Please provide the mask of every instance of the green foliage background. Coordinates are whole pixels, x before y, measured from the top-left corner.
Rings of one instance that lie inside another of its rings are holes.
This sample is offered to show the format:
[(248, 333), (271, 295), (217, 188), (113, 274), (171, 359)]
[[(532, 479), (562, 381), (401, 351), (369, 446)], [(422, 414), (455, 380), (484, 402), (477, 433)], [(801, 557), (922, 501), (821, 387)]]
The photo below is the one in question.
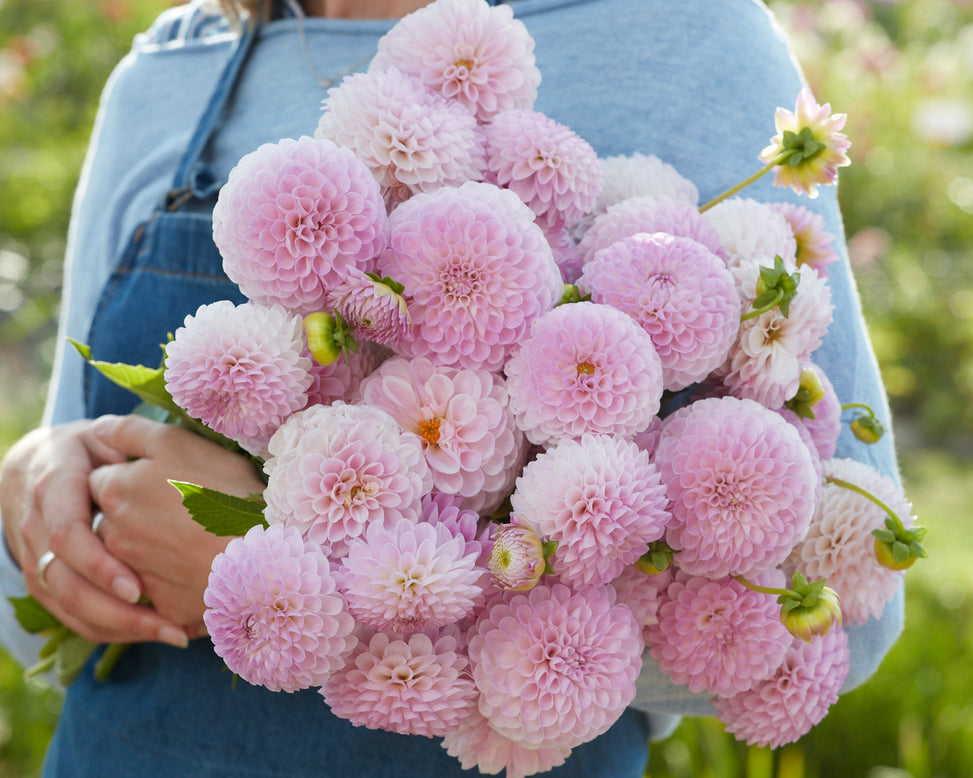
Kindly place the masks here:
[[(973, 634), (973, 567), (968, 562), (966, 538), (973, 529), (970, 460), (973, 453), (973, 5), (969, 0), (825, 0), (802, 2), (775, 0), (771, 4), (791, 36), (816, 95), (847, 114), (854, 166), (843, 170), (840, 190), (850, 247), (874, 341), (894, 408), (905, 485), (921, 522), (928, 527), (930, 558), (909, 571), (906, 631), (873, 680), (839, 700), (825, 721), (798, 743), (774, 753), (738, 744), (713, 720), (685, 720), (673, 738), (652, 748), (649, 774), (654, 777), (858, 776), (892, 778), (973, 775), (973, 673), (969, 672)], [(170, 3), (159, 0), (0, 0), (0, 451), (37, 422), (53, 348), (63, 249), (71, 200), (100, 93), (110, 69), (129, 49), (133, 35)], [(60, 703), (58, 692), (22, 682), (20, 668), (0, 654), (0, 776), (36, 776)]]

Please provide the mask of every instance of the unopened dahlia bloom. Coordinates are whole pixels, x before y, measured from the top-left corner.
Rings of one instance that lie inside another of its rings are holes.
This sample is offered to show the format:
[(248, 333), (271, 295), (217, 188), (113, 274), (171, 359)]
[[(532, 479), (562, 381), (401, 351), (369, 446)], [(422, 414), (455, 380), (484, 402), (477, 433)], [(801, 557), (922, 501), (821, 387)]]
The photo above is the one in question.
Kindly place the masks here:
[(389, 285), (358, 271), (349, 271), (329, 292), (328, 301), (332, 308), (340, 314), (346, 324), (354, 329), (356, 335), (380, 344), (391, 345), (411, 332), (411, 321), (405, 299)]
[(352, 267), (367, 271), (373, 269), (375, 256), (385, 247), (387, 239), (387, 218), (383, 199), (370, 172), (352, 152), (326, 140), (304, 137), (263, 145), (241, 159), (230, 173), (213, 210), (213, 238), (223, 258), (224, 271), (252, 301), (280, 304), (303, 315), (325, 307), (327, 289)]
[(656, 467), (634, 442), (610, 436), (586, 434), (577, 440), (564, 439), (538, 456), (524, 468), (511, 499), (512, 511), (545, 540), (559, 543), (550, 563), (561, 581), (571, 585), (602, 584), (609, 582), (646, 552), (647, 544), (662, 537), (669, 519), (666, 494)]
[(474, 116), (461, 106), (428, 89), (415, 77), (391, 68), (387, 70), (355, 74), (346, 78), (337, 86), (329, 90), (314, 137), (327, 139), (352, 150), (371, 172), (380, 185), (386, 202), (391, 208), (417, 192), (431, 191), (444, 186), (456, 186), (467, 180), (480, 180), (485, 169), (485, 155), (482, 136)]
[(614, 723), (634, 697), (643, 646), (640, 627), (627, 607), (614, 603), (614, 591), (609, 587), (587, 587), (574, 591), (562, 584), (546, 585), (542, 583), (525, 593), (510, 594), (487, 609), (471, 632), (469, 651), (474, 680), (480, 693), (478, 708), (497, 732), (533, 748), (570, 748), (600, 735)]
[(527, 110), (509, 110), (498, 113), (484, 128), (487, 147), (487, 166), (489, 179), (515, 192), (538, 216), (541, 221), (551, 223), (573, 224), (592, 208), (601, 186), (601, 168), (596, 154), (590, 145), (570, 129), (541, 113)]
[(679, 567), (690, 574), (712, 577), (756, 574), (777, 567), (787, 556), (794, 544), (804, 536), (812, 515), (817, 482), (812, 457), (796, 429), (777, 414), (752, 401), (727, 397), (698, 400), (667, 418), (655, 457), (671, 503), (672, 519), (666, 535), (667, 543), (676, 550)]
[(470, 183), (417, 196), (398, 207), (391, 216), (390, 250), (381, 257), (380, 272), (403, 284), (413, 321), (413, 336), (399, 341), (395, 349), (409, 356), (423, 356), (441, 365), (498, 371), (536, 318), (552, 308), (560, 298), (564, 288), (550, 249), (531, 212), (514, 193), (486, 183)]
[(790, 187), (795, 191), (816, 198), (818, 185), (833, 185), (837, 179), (837, 168), (849, 165), (850, 161), (846, 153), (851, 144), (840, 130), (845, 126), (846, 114), (832, 114), (830, 104), (819, 105), (807, 87), (800, 91), (793, 112), (779, 106), (775, 113), (776, 134), (771, 138), (770, 143), (760, 154), (760, 160), (766, 164), (775, 163), (775, 186)]
[(850, 666), (847, 634), (839, 627), (835, 627), (827, 635), (817, 638), (809, 644), (795, 638), (776, 672), (747, 691), (733, 696), (712, 699), (719, 720), (726, 724), (726, 730), (750, 745), (774, 748), (796, 741), (823, 719), (831, 705), (835, 703)]
[(718, 234), (725, 253), (727, 266), (734, 267), (742, 262), (755, 260), (772, 265), (775, 256), (779, 256), (789, 264), (794, 264), (797, 250), (796, 239), (788, 221), (773, 205), (745, 198), (732, 198), (721, 202), (706, 212), (704, 217)]
[(238, 442), (250, 452), (259, 455), (263, 453), (272, 434), (288, 416), (306, 405), (308, 389), (312, 382), (310, 374), (311, 362), (304, 354), (300, 317), (277, 305), (269, 306), (246, 303), (239, 306), (225, 300), (202, 306), (177, 329), (173, 341), (166, 345), (165, 374), (166, 385), (176, 404), (217, 432)]
[(565, 437), (578, 437), (587, 432), (632, 436), (647, 427), (659, 409), (662, 390), (662, 366), (650, 336), (629, 316), (610, 306), (583, 302), (560, 306), (535, 321), (528, 338), (521, 343), (505, 367), (510, 407), (519, 426), (533, 444), (546, 444)]
[(662, 363), (664, 389), (676, 392), (703, 379), (723, 363), (738, 331), (741, 305), (733, 276), (720, 258), (695, 241), (662, 233), (649, 234), (641, 233), (619, 241), (600, 251), (586, 264), (579, 285), (595, 302), (610, 305), (630, 315), (649, 333)]
[(362, 641), (349, 659), (343, 671), (331, 677), (320, 691), (333, 713), (357, 726), (429, 737), (440, 737), (458, 728), (468, 717), (475, 706), (476, 690), (469, 676), (468, 659), (458, 649), (456, 638), (449, 634), (438, 635), (433, 631), (430, 635), (418, 633), (404, 638), (377, 632), (368, 642)]
[(297, 529), (278, 525), (253, 527), (243, 538), (234, 538), (214, 560), (204, 595), (204, 621), (217, 653), (231, 671), (252, 684), (264, 686), (273, 691), (292, 691), (320, 685), (341, 667), (344, 657), (355, 645), (354, 624), (336, 587), (327, 556), (318, 545), (304, 540)]
[(507, 394), (503, 378), (484, 369), (458, 369), (439, 366), (424, 357), (410, 359), (399, 357), (387, 361), (360, 384), (363, 403), (386, 410), (403, 428), (420, 437), (435, 491), (461, 496), (463, 506), (481, 513), (492, 511), (513, 487), (519, 463), (526, 454), (526, 441), (507, 408)]
[(726, 256), (718, 234), (694, 204), (683, 201), (645, 196), (638, 196), (624, 200), (613, 205), (593, 221), (578, 245), (578, 250), (583, 262), (588, 262), (597, 251), (607, 248), (616, 242), (638, 233), (652, 233), (661, 232), (692, 239), (702, 244), (711, 252), (722, 258)]
[(495, 585), (500, 589), (507, 590), (526, 591), (537, 585), (547, 566), (542, 540), (530, 526), (522, 522), (516, 514), (511, 514), (510, 522), (500, 526), (496, 534), (488, 565)]
[[(776, 671), (792, 642), (792, 636), (780, 621), (780, 608), (774, 596), (752, 591), (731, 578), (712, 579), (692, 576), (680, 571), (662, 595), (657, 610), (657, 622), (646, 630), (647, 645), (654, 660), (675, 683), (687, 685), (691, 693), (705, 691), (718, 696), (728, 696), (747, 690)], [(758, 576), (758, 585), (779, 588), (784, 584), (783, 575), (777, 570)]]
[(839, 260), (839, 256), (834, 246), (834, 236), (826, 230), (824, 219), (818, 214), (802, 206), (783, 202), (772, 204), (772, 208), (786, 219), (794, 235), (796, 243), (796, 260), (799, 267), (805, 264), (815, 268), (820, 276), (828, 276), (828, 266)]
[(394, 67), (418, 77), (425, 85), (445, 97), (456, 101), (484, 123), (499, 111), (516, 108), (524, 109), (532, 107), (541, 78), (534, 59), (534, 41), (520, 20), (514, 19), (511, 9), (504, 5), (491, 6), (477, 0), (441, 0), (406, 16), (381, 39), (370, 69), (383, 70)]
[(298, 527), (307, 539), (330, 548), (334, 559), (346, 554), (349, 541), (360, 536), (371, 523), (390, 528), (399, 518), (418, 520), (421, 497), (431, 488), (431, 480), (418, 437), (402, 430), (388, 414), (377, 408), (336, 403), (330, 406), (314, 406), (291, 416), (271, 438), (265, 470), (268, 475), (265, 516), (268, 521)]
[[(810, 580), (826, 578), (828, 585), (839, 594), (845, 623), (860, 624), (871, 618), (880, 617), (887, 602), (893, 598), (905, 572), (888, 569), (876, 560), (873, 530), (883, 528), (886, 515), (884, 510), (861, 494), (826, 480), (807, 534), (796, 546), (784, 565), (787, 571), (798, 570)], [(834, 459), (824, 463), (825, 477), (840, 478), (876, 496), (893, 510), (906, 527), (913, 526), (912, 507), (901, 488), (866, 464), (849, 459)]]
[(479, 583), (483, 572), (475, 567), (479, 557), (479, 548), (468, 551), (465, 538), (453, 536), (445, 526), (414, 522), (402, 518), (387, 529), (379, 523), (370, 525), (364, 535), (349, 541), (347, 554), (336, 574), (350, 612), (359, 622), (377, 630), (406, 633), (441, 627), (462, 620), (473, 610), (475, 600), (483, 593)]

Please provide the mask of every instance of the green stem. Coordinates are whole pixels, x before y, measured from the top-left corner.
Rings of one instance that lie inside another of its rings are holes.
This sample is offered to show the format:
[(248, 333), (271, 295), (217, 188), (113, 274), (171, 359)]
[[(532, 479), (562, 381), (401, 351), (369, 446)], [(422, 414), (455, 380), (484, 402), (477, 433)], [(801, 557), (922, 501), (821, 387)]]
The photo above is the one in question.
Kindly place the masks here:
[(755, 318), (771, 310), (779, 304), (783, 300), (784, 292), (782, 289), (777, 289), (775, 296), (771, 302), (757, 309), (753, 310), (741, 315), (741, 322), (750, 319)]
[(792, 590), (760, 586), (749, 581), (741, 575), (736, 575), (732, 578), (754, 592), (766, 594), (789, 597), (795, 597), (800, 599), (800, 595)]
[(101, 656), (96, 663), (94, 669), (94, 675), (97, 680), (104, 681), (108, 678), (122, 654), (130, 647), (130, 644), (124, 643), (112, 643), (106, 645), (105, 649)]
[(766, 166), (716, 197), (698, 209), (700, 213), (704, 213), (719, 203), (740, 191), (756, 181), (780, 163), (780, 157), (766, 165)]
[(849, 410), (855, 408), (861, 408), (865, 410), (874, 418), (875, 414), (871, 407), (866, 404), (862, 403), (848, 403), (841, 405), (841, 411)]
[(896, 525), (898, 532), (903, 533), (906, 531), (904, 525), (897, 515), (886, 503), (876, 496), (868, 491), (848, 481), (830, 476), (826, 476), (825, 481), (832, 484), (848, 489), (859, 494), (872, 502), (886, 512)]

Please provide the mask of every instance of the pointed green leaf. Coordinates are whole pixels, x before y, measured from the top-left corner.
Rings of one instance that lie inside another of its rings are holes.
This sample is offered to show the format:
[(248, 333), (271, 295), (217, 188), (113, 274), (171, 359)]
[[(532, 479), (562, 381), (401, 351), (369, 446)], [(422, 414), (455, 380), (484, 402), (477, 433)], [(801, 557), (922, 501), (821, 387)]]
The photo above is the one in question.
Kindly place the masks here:
[(22, 628), (29, 633), (37, 633), (60, 626), (59, 620), (48, 612), (34, 597), (28, 596), (20, 598), (8, 598), (13, 606), (15, 615)]
[(190, 513), (193, 519), (211, 533), (218, 536), (233, 536), (244, 535), (248, 530), (257, 525), (269, 526), (263, 516), (264, 501), (238, 497), (190, 483), (170, 480), (169, 483), (176, 487), (183, 496), (183, 504)]

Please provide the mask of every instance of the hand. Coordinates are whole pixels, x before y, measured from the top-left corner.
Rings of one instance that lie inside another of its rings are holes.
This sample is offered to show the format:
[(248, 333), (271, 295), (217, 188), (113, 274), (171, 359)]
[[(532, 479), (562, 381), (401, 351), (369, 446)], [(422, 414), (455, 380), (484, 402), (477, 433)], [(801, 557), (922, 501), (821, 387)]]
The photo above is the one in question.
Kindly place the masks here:
[(183, 480), (242, 497), (262, 492), (264, 486), (250, 461), (187, 430), (136, 416), (109, 416), (100, 418), (93, 429), (96, 439), (116, 452), (116, 462), (97, 467), (88, 478), (93, 498), (106, 516), (99, 532), (111, 554), (135, 570), (144, 584), (144, 593), (161, 615), (185, 627), (192, 637), (206, 633), (202, 622), (203, 596), (213, 558), (224, 549), (229, 539), (211, 535), (193, 520), (183, 506), (181, 493), (166, 480)]
[[(158, 640), (182, 647), (187, 643), (187, 632), (148, 607), (135, 605), (142, 593), (142, 584), (134, 571), (110, 554), (91, 530), (92, 500), (87, 479), (96, 467), (121, 462), (125, 456), (100, 442), (93, 434), (90, 419), (69, 424), (37, 429), (22, 438), (9, 450), (0, 467), (0, 509), (6, 541), (15, 560), (23, 571), (27, 590), (69, 629), (94, 642), (126, 642)], [(35, 574), (38, 558), (50, 549), (55, 555), (41, 582)]]

